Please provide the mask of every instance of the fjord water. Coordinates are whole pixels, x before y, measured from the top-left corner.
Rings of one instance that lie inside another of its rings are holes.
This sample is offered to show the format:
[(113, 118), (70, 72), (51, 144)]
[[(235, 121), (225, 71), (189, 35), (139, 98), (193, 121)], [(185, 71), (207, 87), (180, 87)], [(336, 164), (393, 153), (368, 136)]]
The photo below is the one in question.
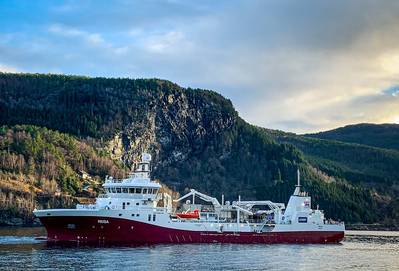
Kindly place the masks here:
[(34, 238), (45, 235), (45, 230), (41, 228), (1, 228), (0, 233), (0, 270), (139, 270), (281, 270), (399, 270), (399, 232), (370, 232), (348, 231), (345, 239), (342, 244), (334, 245), (261, 245), (207, 244), (173, 245), (162, 245), (130, 247), (50, 247), (44, 242)]

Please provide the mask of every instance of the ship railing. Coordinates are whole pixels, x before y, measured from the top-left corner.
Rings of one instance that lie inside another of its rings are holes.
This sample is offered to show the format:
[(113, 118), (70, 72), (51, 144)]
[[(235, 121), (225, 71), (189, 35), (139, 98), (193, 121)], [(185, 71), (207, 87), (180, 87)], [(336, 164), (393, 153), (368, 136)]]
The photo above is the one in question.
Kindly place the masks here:
[(324, 223), (326, 225), (341, 225), (345, 223), (340, 221), (335, 221), (331, 219), (327, 219), (329, 220), (325, 220)]
[(76, 207), (76, 209), (87, 209), (92, 210), (96, 209), (96, 205), (94, 204), (77, 204)]
[(119, 179), (109, 178), (105, 180), (105, 183), (122, 183), (123, 181), (123, 179)]

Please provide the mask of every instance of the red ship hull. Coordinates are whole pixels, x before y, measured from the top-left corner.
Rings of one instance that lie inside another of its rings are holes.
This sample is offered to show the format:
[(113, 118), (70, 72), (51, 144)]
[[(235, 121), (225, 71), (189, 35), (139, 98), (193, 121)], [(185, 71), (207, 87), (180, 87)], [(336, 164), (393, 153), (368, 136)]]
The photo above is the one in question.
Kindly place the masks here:
[[(128, 244), (184, 243), (243, 243), (247, 244), (254, 243), (274, 244), (279, 243), (295, 243), (299, 244), (310, 243), (316, 244), (335, 243), (339, 243), (344, 237), (344, 232), (311, 231), (283, 232), (266, 232), (262, 233), (248, 232), (207, 232), (180, 230), (153, 225), (131, 220), (105, 217), (41, 217), (40, 219), (48, 232), (48, 242), (74, 242), (84, 244), (115, 244), (119, 243)], [(104, 222), (104, 224), (98, 224), (99, 220)]]

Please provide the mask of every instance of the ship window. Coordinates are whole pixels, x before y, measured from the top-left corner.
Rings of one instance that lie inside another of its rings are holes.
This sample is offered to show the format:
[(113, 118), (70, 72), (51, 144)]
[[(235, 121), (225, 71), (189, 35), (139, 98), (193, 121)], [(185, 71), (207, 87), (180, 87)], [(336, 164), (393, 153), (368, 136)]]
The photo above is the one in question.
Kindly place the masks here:
[(128, 193), (128, 188), (122, 188), (122, 192), (124, 193)]
[(142, 190), (142, 188), (136, 188), (136, 193), (141, 194)]
[(157, 220), (156, 219), (156, 215), (154, 213), (153, 215), (153, 221)]
[(116, 188), (112, 188), (112, 193), (116, 193)]
[(141, 214), (136, 214), (137, 217), (141, 216), (139, 215)]
[(148, 214), (148, 221), (151, 221), (151, 214)]
[(127, 205), (130, 205), (130, 202), (127, 202)]
[(152, 189), (148, 189), (148, 194), (152, 194)]
[(132, 194), (134, 193), (134, 188), (129, 188), (129, 193), (133, 193)]
[(116, 192), (119, 193), (121, 193), (121, 188), (119, 186), (117, 189), (116, 187)]
[(156, 194), (158, 190), (157, 189), (153, 189), (153, 192), (151, 193)]
[(145, 187), (143, 190), (143, 194), (147, 194), (147, 189)]

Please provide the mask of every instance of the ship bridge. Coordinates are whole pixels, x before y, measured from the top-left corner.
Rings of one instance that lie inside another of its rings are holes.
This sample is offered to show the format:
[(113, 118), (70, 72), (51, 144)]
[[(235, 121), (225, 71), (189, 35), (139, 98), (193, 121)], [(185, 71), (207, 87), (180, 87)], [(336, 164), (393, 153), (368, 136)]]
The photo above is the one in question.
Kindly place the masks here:
[(150, 169), (151, 155), (144, 153), (141, 160), (136, 166), (134, 170), (127, 178), (119, 179), (107, 176), (103, 185), (105, 193), (98, 198), (96, 204), (98, 208), (102, 208), (110, 206), (117, 206), (121, 205), (123, 210), (128, 206), (136, 206), (143, 205), (156, 206), (159, 200), (158, 193), (161, 186), (160, 184), (150, 179)]

